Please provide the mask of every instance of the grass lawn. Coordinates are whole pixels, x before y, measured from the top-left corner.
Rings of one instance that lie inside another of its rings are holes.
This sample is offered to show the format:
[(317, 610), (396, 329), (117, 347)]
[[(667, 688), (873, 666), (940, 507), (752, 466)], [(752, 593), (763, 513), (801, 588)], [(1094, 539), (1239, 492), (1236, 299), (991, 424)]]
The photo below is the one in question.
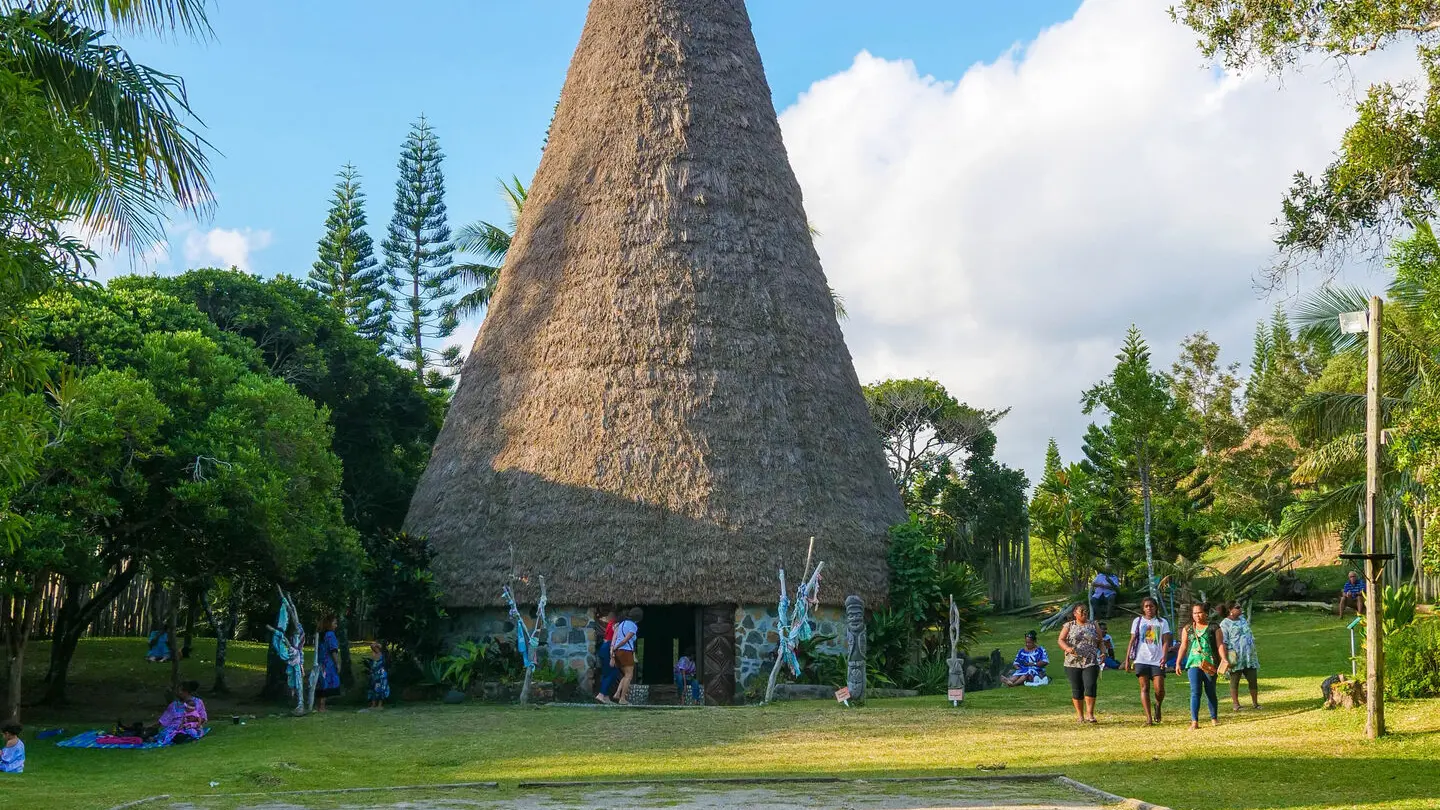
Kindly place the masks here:
[[(1440, 699), (1388, 705), (1391, 737), (1373, 744), (1362, 740), (1363, 714), (1318, 709), (1318, 683), (1323, 676), (1347, 668), (1348, 639), (1339, 620), (1311, 613), (1259, 614), (1255, 621), (1262, 666), (1262, 712), (1231, 714), (1223, 682), (1221, 727), (1188, 731), (1188, 687), (1173, 678), (1164, 726), (1146, 729), (1132, 676), (1109, 672), (1101, 678), (1100, 726), (1075, 724), (1064, 685), (973, 693), (958, 711), (937, 697), (879, 701), (852, 711), (828, 701), (786, 703), (772, 707), (670, 711), (410, 705), (371, 714), (342, 710), (303, 718), (261, 716), (243, 726), (221, 725), (203, 742), (178, 748), (144, 751), (68, 750), (32, 738), (35, 729), (59, 722), (72, 731), (108, 724), (121, 709), (133, 716), (147, 693), (152, 714), (169, 669), (138, 662), (144, 650), (138, 639), (85, 642), (77, 659), (75, 707), (59, 712), (28, 710), (28, 773), (0, 781), (6, 807), (101, 808), (161, 792), (178, 796), (277, 790), (498, 780), (508, 792), (521, 780), (780, 775), (898, 776), (978, 773), (977, 766), (1004, 765), (1007, 773), (1059, 772), (1111, 792), (1179, 808), (1358, 808), (1394, 810), (1440, 807)], [(235, 652), (237, 685), (252, 693), (262, 674), (262, 648), (250, 645)], [(994, 620), (991, 638), (1008, 656), (1028, 624)], [(211, 715), (256, 709), (215, 699)], [(208, 683), (203, 661), (189, 661), (186, 673)], [(1122, 645), (1127, 622), (1117, 618), (1110, 629)], [(1052, 637), (1041, 641), (1058, 657)]]

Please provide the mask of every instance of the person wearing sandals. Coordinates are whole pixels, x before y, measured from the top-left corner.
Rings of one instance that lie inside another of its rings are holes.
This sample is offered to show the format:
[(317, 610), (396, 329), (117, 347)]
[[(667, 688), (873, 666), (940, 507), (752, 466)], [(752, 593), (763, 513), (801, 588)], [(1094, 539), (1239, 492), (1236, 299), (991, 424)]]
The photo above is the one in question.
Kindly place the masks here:
[(1136, 675), (1139, 684), (1141, 704), (1146, 716), (1146, 725), (1153, 725), (1161, 722), (1161, 705), (1165, 697), (1166, 653), (1172, 644), (1173, 636), (1167, 620), (1158, 615), (1158, 604), (1154, 598), (1146, 596), (1142, 601), (1142, 615), (1133, 620), (1124, 668)]
[(1207, 603), (1199, 603), (1192, 606), (1192, 623), (1182, 631), (1176, 670), (1177, 675), (1188, 674), (1190, 686), (1191, 730), (1199, 729), (1199, 710), (1202, 690), (1208, 703), (1212, 725), (1218, 725), (1218, 704), (1216, 686), (1220, 663), (1226, 659), (1226, 649), (1224, 639), (1209, 622), (1209, 607)]
[(1073, 620), (1064, 624), (1058, 638), (1058, 644), (1064, 652), (1064, 668), (1071, 687), (1073, 705), (1076, 711), (1077, 721), (1083, 723), (1097, 723), (1094, 711), (1101, 660), (1099, 631), (1095, 623), (1091, 620), (1089, 606), (1083, 602), (1075, 606), (1072, 614)]
[(1242, 710), (1239, 695), (1240, 677), (1244, 677), (1248, 683), (1253, 709), (1259, 709), (1257, 680), (1259, 663), (1252, 630), (1239, 602), (1230, 605), (1228, 617), (1220, 622), (1221, 633), (1227, 653), (1231, 696), (1234, 712)]

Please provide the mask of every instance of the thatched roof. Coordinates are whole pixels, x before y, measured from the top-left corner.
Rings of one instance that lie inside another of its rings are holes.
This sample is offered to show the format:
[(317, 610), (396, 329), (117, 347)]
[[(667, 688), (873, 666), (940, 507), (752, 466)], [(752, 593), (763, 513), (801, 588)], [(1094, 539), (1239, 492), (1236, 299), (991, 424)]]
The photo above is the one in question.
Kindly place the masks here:
[(552, 604), (769, 602), (776, 597), (776, 566), (783, 563), (798, 577), (810, 535), (827, 567), (822, 599), (838, 604), (850, 592), (876, 602), (886, 593), (886, 528), (904, 518), (819, 266), (743, 0), (594, 0), (504, 270), (407, 519), (407, 530), (428, 535), (438, 552), (437, 574), (453, 606), (494, 605), (511, 571), (547, 576)]

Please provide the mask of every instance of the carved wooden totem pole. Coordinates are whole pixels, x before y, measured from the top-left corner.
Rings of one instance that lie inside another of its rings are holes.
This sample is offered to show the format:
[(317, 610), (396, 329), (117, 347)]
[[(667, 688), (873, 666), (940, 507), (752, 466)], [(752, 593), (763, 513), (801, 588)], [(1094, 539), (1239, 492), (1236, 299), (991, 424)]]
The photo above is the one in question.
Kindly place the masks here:
[(949, 672), (948, 687), (948, 698), (956, 708), (964, 700), (965, 682), (965, 676), (964, 672), (965, 660), (960, 656), (958, 648), (959, 632), (959, 613), (952, 596), (950, 600), (950, 623), (949, 627), (950, 641), (950, 655), (948, 661)]
[(867, 666), (867, 639), (864, 618), (864, 603), (859, 595), (850, 595), (845, 599), (846, 625), (847, 682), (850, 701), (863, 701), (865, 694)]

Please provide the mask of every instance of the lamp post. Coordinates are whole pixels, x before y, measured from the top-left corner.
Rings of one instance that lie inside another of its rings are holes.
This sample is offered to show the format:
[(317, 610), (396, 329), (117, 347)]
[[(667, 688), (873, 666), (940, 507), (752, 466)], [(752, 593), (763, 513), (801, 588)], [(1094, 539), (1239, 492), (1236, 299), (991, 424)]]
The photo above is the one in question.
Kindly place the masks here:
[(1364, 560), (1366, 585), (1366, 738), (1374, 739), (1385, 734), (1383, 696), (1384, 642), (1380, 611), (1379, 582), (1383, 561), (1392, 556), (1381, 552), (1379, 527), (1380, 503), (1379, 449), (1381, 441), (1380, 390), (1380, 339), (1383, 313), (1381, 299), (1377, 296), (1370, 299), (1368, 312), (1343, 313), (1339, 319), (1342, 332), (1353, 334), (1366, 333), (1368, 338), (1366, 400), (1366, 489), (1364, 539), (1364, 551), (1360, 554), (1342, 556)]

